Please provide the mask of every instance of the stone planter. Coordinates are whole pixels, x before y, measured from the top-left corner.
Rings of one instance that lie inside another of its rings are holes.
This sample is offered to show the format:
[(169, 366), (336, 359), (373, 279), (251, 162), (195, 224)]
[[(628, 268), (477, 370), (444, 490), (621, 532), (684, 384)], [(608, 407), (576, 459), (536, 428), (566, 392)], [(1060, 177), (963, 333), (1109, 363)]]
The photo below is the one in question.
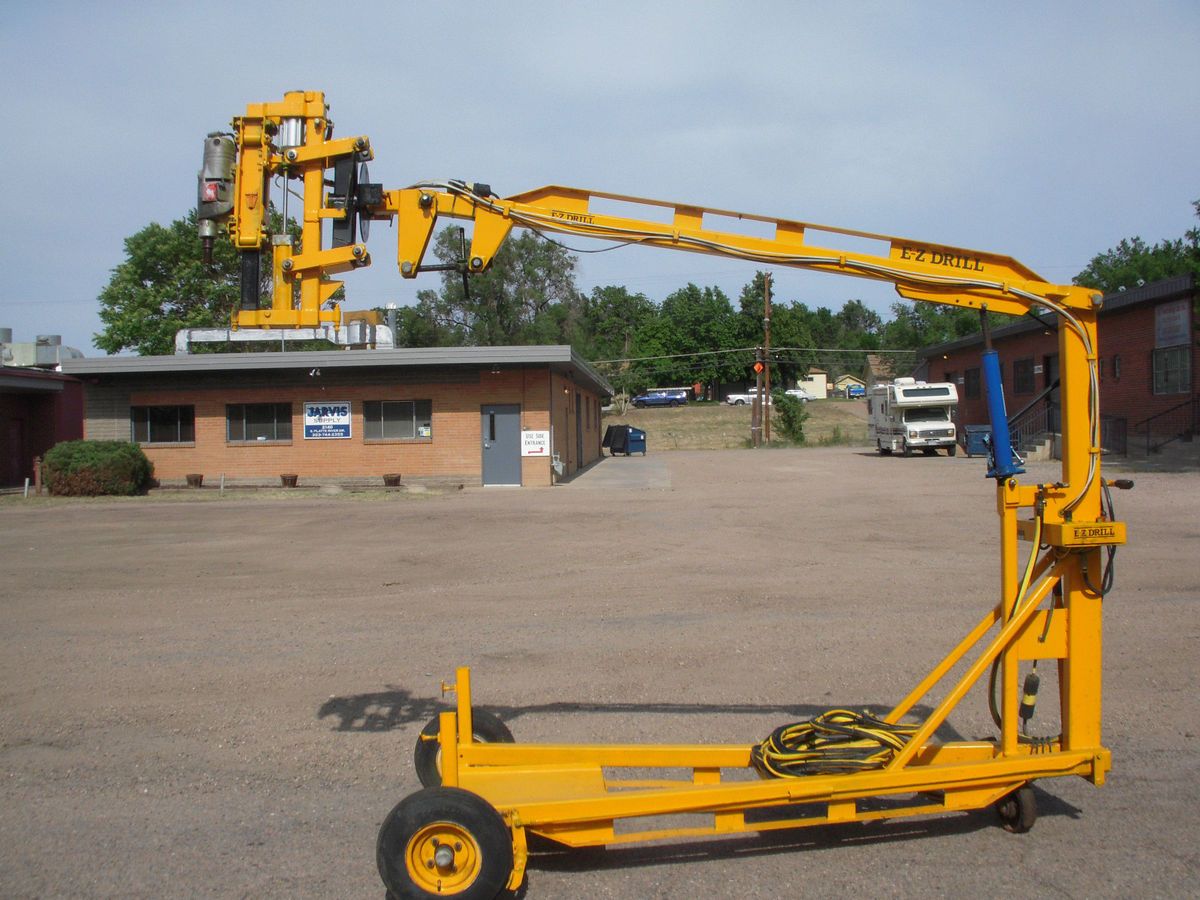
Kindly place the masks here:
[(282, 488), (293, 488), (297, 487), (298, 481), (298, 474), (280, 474)]
[(396, 487), (401, 486), (401, 481), (402, 477), (400, 473), (394, 473), (390, 474), (386, 474), (382, 475), (385, 486), (390, 487)]
[(187, 485), (190, 488), (201, 488), (203, 481), (203, 474), (188, 474), (185, 476)]

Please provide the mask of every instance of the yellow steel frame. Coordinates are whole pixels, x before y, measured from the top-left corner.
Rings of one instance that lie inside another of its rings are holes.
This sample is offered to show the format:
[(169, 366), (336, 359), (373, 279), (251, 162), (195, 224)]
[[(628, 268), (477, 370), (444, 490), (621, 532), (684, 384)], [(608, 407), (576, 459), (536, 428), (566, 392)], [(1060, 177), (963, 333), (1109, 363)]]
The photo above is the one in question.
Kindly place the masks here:
[[(514, 868), (509, 887), (520, 885), (527, 856), (526, 831), (572, 846), (762, 831), (986, 807), (1036, 778), (1077, 774), (1101, 785), (1112, 759), (1101, 743), (1101, 597), (1089, 588), (1087, 573), (1098, 579), (1101, 547), (1124, 542), (1124, 525), (1101, 516), (1096, 329), (1099, 297), (1085, 288), (1049, 284), (1009, 257), (881, 235), (552, 186), (502, 201), (448, 182), (386, 193), (387, 210), (398, 220), (398, 258), (402, 276), (415, 276), (439, 215), (475, 220), (467, 266), (483, 271), (513, 226), (749, 259), (753, 261), (892, 281), (901, 295), (914, 299), (1019, 314), (1038, 306), (1059, 314), (1063, 434), (1062, 480), (1023, 487), (1014, 477), (997, 481), (996, 493), (1000, 528), (1000, 593), (992, 610), (885, 718), (896, 723), (939, 686), (946, 690), (902, 751), (877, 772), (760, 780), (728, 780), (730, 772), (750, 768), (752, 746), (543, 745), (480, 743), (472, 739), (469, 671), (457, 671), (457, 711), (442, 714), (440, 726), (444, 784), (471, 790), (499, 809), (514, 832)], [(1034, 745), (1020, 741), (1018, 675), (1022, 661), (1050, 659), (1059, 665), (1062, 735)], [(933, 737), (955, 706), (999, 659), (1002, 732), (998, 741), (940, 743)], [(592, 213), (592, 197), (667, 208), (669, 224)], [(825, 248), (805, 242), (810, 230), (866, 238), (888, 246), (886, 256)], [(704, 227), (711, 214), (773, 225), (774, 237), (748, 237)], [(636, 828), (639, 817), (706, 813), (704, 824), (681, 827)], [(687, 780), (618, 778), (619, 769), (690, 769)], [(948, 674), (974, 650), (975, 655), (957, 681), (945, 685)], [(1024, 578), (1019, 571), (1019, 540), (1031, 540)]]
[[(271, 178), (283, 176), (285, 192), (290, 181), (298, 180), (302, 187), (303, 214), (300, 220), (299, 253), (287, 241), (272, 246), (272, 301), (269, 309), (235, 311), (232, 326), (246, 328), (298, 328), (341, 323), (340, 308), (325, 308), (342, 283), (328, 277), (371, 263), (365, 244), (358, 243), (334, 249), (322, 249), (322, 222), (347, 215), (344, 210), (330, 208), (324, 191), (325, 173), (339, 157), (372, 158), (369, 140), (365, 137), (334, 139), (323, 92), (288, 92), (281, 102), (248, 105), (245, 115), (232, 120), (238, 154), (235, 176), (235, 206), (227, 224), (230, 241), (240, 250), (256, 252), (267, 244)], [(280, 149), (273, 141), (288, 118), (303, 122), (303, 144)]]
[[(1102, 547), (1125, 542), (1125, 528), (1102, 515), (1096, 322), (1101, 297), (1084, 287), (1050, 284), (1010, 257), (897, 237), (556, 186), (502, 199), (457, 181), (387, 191), (372, 217), (396, 217), (400, 275), (416, 277), (439, 216), (474, 220), (468, 270), (485, 271), (513, 226), (891, 281), (903, 297), (1018, 315), (1037, 307), (1058, 316), (1062, 414), (1062, 476), (1058, 482), (1022, 486), (1014, 477), (996, 480), (1000, 554), (998, 596), (987, 615), (886, 717), (896, 723), (939, 686), (944, 691), (913, 737), (882, 769), (852, 774), (732, 781), (726, 775), (751, 766), (750, 745), (544, 745), (481, 743), (472, 738), (472, 696), (468, 669), (457, 670), (457, 708), (439, 718), (443, 784), (473, 791), (497, 809), (513, 832), (515, 888), (524, 876), (527, 831), (573, 846), (769, 830), (984, 807), (1036, 778), (1076, 774), (1101, 785), (1112, 760), (1101, 742), (1101, 597), (1091, 588), (1099, 579)], [(323, 171), (339, 153), (370, 154), (366, 138), (329, 142), (323, 94), (297, 92), (278, 104), (252, 105), (238, 121), (238, 204), (230, 222), (231, 240), (243, 249), (261, 246), (267, 176), (284, 170), (302, 177), (304, 186), (303, 250), (276, 246), (276, 291), (273, 308), (242, 324), (302, 324), (331, 292), (325, 275), (370, 262), (363, 246), (320, 251), (320, 221), (336, 215), (322, 195)], [(1058, 665), (1062, 734), (1051, 742), (1023, 743), (1018, 726), (1018, 675), (1021, 662), (1053, 659)], [(968, 690), (999, 660), (1001, 734), (997, 741), (938, 742), (934, 734)], [(305, 118), (305, 146), (290, 159), (272, 149), (268, 135), (288, 116)], [(661, 207), (664, 222), (594, 212), (593, 199)], [(701, 826), (617, 830), (638, 817), (706, 813)], [(808, 242), (813, 231), (870, 240), (887, 251), (854, 253)], [(713, 216), (756, 221), (772, 235), (756, 238), (719, 230)], [(616, 769), (689, 769), (688, 779), (620, 779)], [(300, 281), (301, 308), (293, 309), (291, 281)], [(1020, 567), (1019, 541), (1030, 541), (1025, 567)], [(962, 662), (966, 670), (951, 684), (946, 676)]]

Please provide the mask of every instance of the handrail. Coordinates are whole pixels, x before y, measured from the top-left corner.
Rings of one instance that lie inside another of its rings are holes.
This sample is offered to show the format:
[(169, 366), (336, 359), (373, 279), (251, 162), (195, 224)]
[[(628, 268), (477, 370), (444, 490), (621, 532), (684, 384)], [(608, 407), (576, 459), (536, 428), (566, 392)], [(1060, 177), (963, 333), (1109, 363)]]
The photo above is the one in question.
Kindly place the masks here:
[(1060, 387), (1060, 379), (1056, 378), (1052, 383), (1040, 392), (1021, 409), (1016, 413), (1009, 417), (1008, 421), (1011, 430), (1013, 424), (1044, 399), (1049, 396), (1052, 392)]
[(1179, 410), (1191, 404), (1200, 402), (1200, 396), (1192, 396), (1176, 405), (1146, 418), (1135, 423), (1133, 427), (1138, 428), (1156, 419), (1163, 417)]
[[(1135, 423), (1133, 429), (1145, 431), (1145, 452), (1148, 454), (1178, 439), (1197, 432), (1200, 421), (1200, 395), (1195, 395), (1169, 408)], [(1150, 423), (1165, 420), (1169, 423), (1181, 425), (1181, 429), (1157, 443), (1152, 443), (1152, 436), (1155, 432)], [(1174, 415), (1190, 407), (1182, 416)]]

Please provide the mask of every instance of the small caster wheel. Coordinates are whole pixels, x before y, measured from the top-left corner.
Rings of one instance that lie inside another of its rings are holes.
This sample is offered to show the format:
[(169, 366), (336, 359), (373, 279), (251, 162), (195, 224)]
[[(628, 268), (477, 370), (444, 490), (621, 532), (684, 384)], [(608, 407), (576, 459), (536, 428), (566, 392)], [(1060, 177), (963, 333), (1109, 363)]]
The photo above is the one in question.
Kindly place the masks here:
[(500, 814), (478, 795), (453, 787), (433, 787), (424, 789), (402, 800), (389, 814), (380, 829), (377, 844), (377, 866), (390, 897), (400, 900), (452, 896), (465, 900), (493, 900), (506, 889), (514, 864), (511, 832)]
[(1033, 826), (1037, 817), (1036, 799), (1032, 786), (1024, 785), (997, 802), (996, 809), (1001, 825), (1010, 833), (1027, 833)]
[[(419, 780), (423, 787), (431, 787), (440, 786), (442, 782), (441, 769), (441, 746), (437, 739), (440, 729), (440, 717), (435, 717), (422, 729), (414, 750), (414, 766)], [(472, 736), (475, 741), (481, 743), (514, 743), (514, 737), (503, 721), (493, 714), (484, 710), (472, 708)]]

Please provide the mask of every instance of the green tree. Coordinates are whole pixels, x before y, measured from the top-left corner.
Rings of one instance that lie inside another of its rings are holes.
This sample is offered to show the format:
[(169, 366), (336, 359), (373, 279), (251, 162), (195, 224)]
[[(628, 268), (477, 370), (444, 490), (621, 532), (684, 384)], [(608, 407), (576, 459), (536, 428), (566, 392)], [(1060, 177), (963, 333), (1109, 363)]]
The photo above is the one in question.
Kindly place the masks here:
[(602, 370), (619, 393), (628, 393), (642, 386), (645, 377), (639, 366), (629, 361), (633, 352), (635, 337), (641, 328), (659, 313), (655, 305), (643, 295), (630, 293), (625, 287), (611, 286), (595, 287), (586, 303), (581, 341), (575, 346), (591, 360), (618, 360), (602, 365)]
[[(924, 302), (897, 301), (890, 306), (894, 318), (884, 325), (882, 331), (882, 345), (890, 349), (916, 349), (950, 341), (976, 333), (980, 330), (980, 318), (977, 310)], [(994, 327), (1013, 318), (992, 315), (991, 322)]]
[(671, 294), (662, 302), (661, 315), (668, 344), (668, 352), (681, 357), (669, 362), (670, 381), (675, 384), (687, 384), (697, 382), (718, 382), (741, 378), (747, 359), (732, 359), (733, 354), (721, 353), (738, 347), (738, 331), (733, 308), (727, 296), (717, 287), (700, 288), (690, 283)]
[(772, 305), (772, 363), (776, 367), (772, 377), (772, 385), (782, 385), (794, 382), (807, 373), (809, 368), (814, 364), (816, 357), (811, 348), (815, 346), (806, 309), (800, 304)]
[(858, 299), (852, 299), (847, 301), (836, 315), (841, 330), (841, 346), (850, 349), (877, 350), (881, 344), (879, 339), (883, 324), (881, 317)]
[[(1095, 256), (1073, 280), (1075, 284), (1100, 290), (1106, 293), (1132, 288), (1144, 283), (1190, 273), (1200, 276), (1200, 227), (1188, 230), (1182, 238), (1165, 240), (1149, 246), (1140, 236), (1121, 240), (1117, 246)], [(1192, 202), (1196, 215), (1200, 218), (1200, 200)]]
[[(240, 266), (238, 253), (228, 240), (215, 241), (212, 265), (202, 263), (201, 243), (197, 234), (195, 210), (165, 226), (154, 222), (124, 240), (125, 260), (112, 270), (110, 280), (99, 296), (102, 331), (92, 337), (95, 345), (109, 354), (131, 349), (143, 356), (173, 354), (175, 334), (179, 329), (226, 326), (240, 298)], [(264, 279), (259, 286), (260, 299), (269, 293), (271, 266), (269, 252), (264, 251), (260, 267)], [(279, 231), (281, 224), (279, 214), (272, 209), (272, 231)], [(295, 222), (288, 222), (294, 236), (299, 237)], [(254, 349), (246, 344), (238, 349)]]
[[(772, 300), (771, 317), (771, 385), (782, 385), (792, 382), (805, 373), (814, 362), (815, 356), (811, 349), (814, 345), (814, 337), (810, 326), (811, 314), (803, 304), (785, 301), (775, 293)], [(763, 314), (764, 275), (759, 271), (750, 282), (744, 286), (739, 297), (738, 328), (738, 346), (758, 346), (764, 343)], [(748, 369), (738, 377), (748, 379), (754, 377), (752, 370)], [(752, 365), (753, 360), (747, 357), (746, 366)]]
[[(574, 283), (576, 258), (559, 245), (546, 241), (530, 231), (508, 238), (498, 250), (492, 266), (485, 272), (469, 276), (469, 295), (459, 270), (444, 271), (441, 291), (424, 291), (419, 294), (437, 325), (452, 335), (455, 342), (470, 345), (497, 345), (569, 342), (578, 335), (586, 306)], [(458, 227), (441, 231), (434, 240), (433, 254), (444, 264), (454, 265), (461, 262), (462, 244)]]
[[(437, 293), (433, 291), (419, 291), (416, 305), (403, 307), (396, 310), (397, 333), (397, 346), (411, 348), (457, 346), (461, 344), (463, 335), (462, 331), (440, 320), (436, 309)], [(386, 316), (386, 310), (380, 309), (381, 313)]]
[(799, 445), (805, 444), (804, 424), (809, 416), (804, 403), (780, 390), (774, 390), (772, 394), (772, 404), (774, 408), (776, 427), (779, 433), (789, 440)]

